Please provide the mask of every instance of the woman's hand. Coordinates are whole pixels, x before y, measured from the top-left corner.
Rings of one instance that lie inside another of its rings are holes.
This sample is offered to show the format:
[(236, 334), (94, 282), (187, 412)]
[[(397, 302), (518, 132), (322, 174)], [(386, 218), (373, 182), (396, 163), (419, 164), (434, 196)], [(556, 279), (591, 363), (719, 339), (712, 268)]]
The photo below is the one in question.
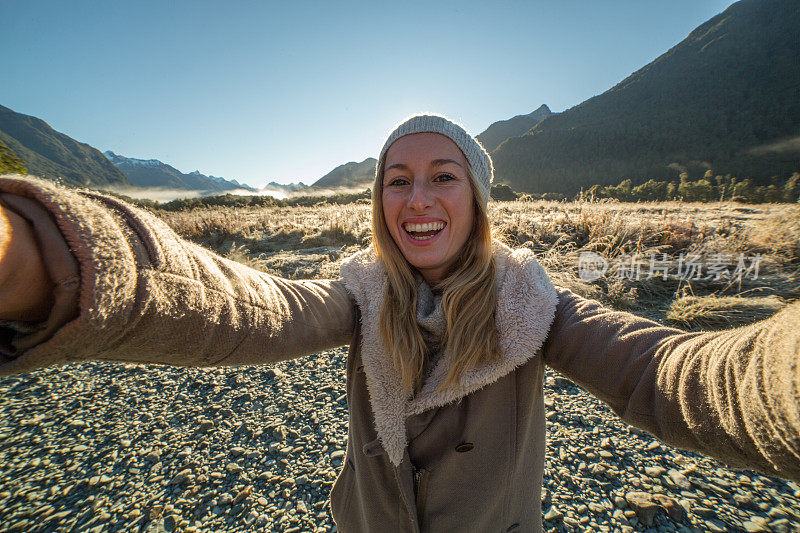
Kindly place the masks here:
[(46, 319), (53, 304), (53, 283), (50, 279), (44, 266), (32, 228), (27, 221), (16, 213), (0, 205), (0, 319), (10, 320), (39, 321)]

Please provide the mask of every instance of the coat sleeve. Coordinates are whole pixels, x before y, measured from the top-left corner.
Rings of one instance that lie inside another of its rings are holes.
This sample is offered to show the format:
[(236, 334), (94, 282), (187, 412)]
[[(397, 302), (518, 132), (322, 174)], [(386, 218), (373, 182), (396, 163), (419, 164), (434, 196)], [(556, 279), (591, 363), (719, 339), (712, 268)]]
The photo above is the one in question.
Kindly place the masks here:
[(93, 192), (70, 190), (34, 177), (1, 177), (0, 182), (0, 202), (22, 215), (32, 225), (47, 269), (55, 285), (55, 304), (48, 320), (39, 324), (0, 322), (0, 375), (26, 372), (52, 364), (89, 359), (125, 362), (159, 363), (180, 366), (240, 365), (277, 362), (348, 343), (353, 330), (354, 305), (341, 280), (291, 281), (263, 273), (221, 257), (204, 248), (180, 238), (160, 219), (120, 200)]
[(607, 403), (624, 421), (647, 431), (666, 443), (712, 456), (735, 468), (750, 468), (792, 480), (800, 480), (800, 302), (794, 303), (772, 317), (754, 324), (725, 331), (688, 333), (628, 313), (611, 310), (592, 300), (585, 299), (566, 289), (558, 288), (559, 301), (554, 321), (543, 349), (544, 361)]

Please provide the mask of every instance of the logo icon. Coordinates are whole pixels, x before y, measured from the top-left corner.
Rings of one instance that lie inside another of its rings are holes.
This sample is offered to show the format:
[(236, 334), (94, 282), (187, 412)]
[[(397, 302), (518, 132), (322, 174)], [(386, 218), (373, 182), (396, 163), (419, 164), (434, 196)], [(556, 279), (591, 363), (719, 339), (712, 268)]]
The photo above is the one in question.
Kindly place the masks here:
[(589, 251), (584, 251), (579, 254), (578, 268), (579, 272), (578, 273), (580, 279), (586, 282), (591, 282), (596, 280), (603, 276), (608, 269), (608, 264), (607, 260), (597, 253)]

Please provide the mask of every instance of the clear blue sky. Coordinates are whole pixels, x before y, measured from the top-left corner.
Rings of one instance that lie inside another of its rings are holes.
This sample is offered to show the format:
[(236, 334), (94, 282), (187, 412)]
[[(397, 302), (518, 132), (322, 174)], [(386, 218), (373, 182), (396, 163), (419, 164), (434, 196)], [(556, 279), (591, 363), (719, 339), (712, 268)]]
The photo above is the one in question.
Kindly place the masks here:
[(269, 181), (311, 183), (341, 163), (376, 156), (386, 135), (402, 118), (419, 111), (435, 111), (459, 120), (475, 135), (493, 122), (529, 112), (543, 104), (560, 112), (608, 89), (685, 38), (692, 29), (729, 6), (729, 0), (609, 1), (405, 2), (123, 1), (0, 0), (0, 48), (3, 58), (0, 104), (22, 113), (36, 116), (77, 140), (130, 157), (159, 159), (185, 172), (195, 170), (260, 186)]

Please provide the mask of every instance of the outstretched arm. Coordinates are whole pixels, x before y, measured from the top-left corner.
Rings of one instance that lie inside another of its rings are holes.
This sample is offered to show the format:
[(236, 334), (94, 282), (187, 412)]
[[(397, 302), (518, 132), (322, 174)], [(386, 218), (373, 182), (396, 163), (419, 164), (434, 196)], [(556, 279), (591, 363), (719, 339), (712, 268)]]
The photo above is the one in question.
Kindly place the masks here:
[(630, 314), (605, 308), (596, 301), (582, 298), (568, 290), (559, 288), (559, 301), (554, 322), (543, 350), (546, 364), (561, 372), (608, 404), (625, 421), (648, 431), (661, 440), (683, 449), (694, 450), (716, 458), (733, 467), (754, 469), (788, 479), (800, 480), (800, 302), (795, 303), (769, 319), (750, 325), (726, 331), (689, 333)]
[[(163, 221), (120, 200), (95, 193), (68, 190), (36, 178), (0, 178), (0, 201), (27, 220), (36, 236), (45, 265), (56, 288), (53, 305), (46, 321), (36, 324), (17, 322), (14, 333), (0, 323), (3, 357), (0, 374), (25, 372), (54, 363), (86, 359), (162, 363), (183, 366), (235, 365), (276, 362), (348, 343), (353, 329), (353, 305), (342, 282), (329, 280), (291, 281), (266, 274), (221, 257), (176, 235)], [(42, 246), (49, 238), (52, 246)]]

